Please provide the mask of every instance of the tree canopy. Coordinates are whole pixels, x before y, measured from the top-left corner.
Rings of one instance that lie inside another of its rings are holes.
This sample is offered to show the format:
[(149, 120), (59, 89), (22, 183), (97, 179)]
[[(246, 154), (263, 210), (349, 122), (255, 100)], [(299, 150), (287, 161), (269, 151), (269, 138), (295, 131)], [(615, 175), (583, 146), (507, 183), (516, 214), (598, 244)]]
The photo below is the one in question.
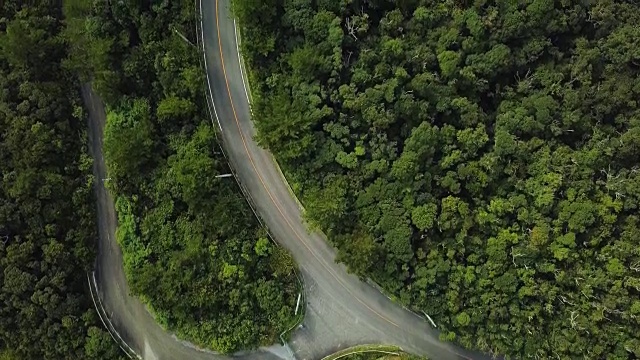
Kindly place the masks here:
[(553, 358), (628, 359), (640, 356), (640, 216), (640, 105), (640, 8), (632, 1), (548, 1), (322, 0), (268, 1), (234, 0), (234, 11), (241, 25), (242, 43), (255, 95), (253, 107), (259, 142), (273, 152), (304, 203), (309, 220), (324, 230), (338, 250), (338, 258), (359, 276), (370, 277), (411, 307), (429, 313), (443, 330), (442, 338), (473, 348), (518, 358)]
[(80, 88), (76, 76), (63, 66), (69, 54), (68, 38), (64, 33), (65, 25), (60, 2), (48, 1), (35, 2), (3, 1), (0, 5), (0, 125), (0, 359), (61, 359), (109, 360), (124, 359), (117, 346), (103, 329), (88, 293), (86, 273), (92, 269), (95, 256), (96, 220), (93, 205), (91, 161), (86, 148), (86, 121), (79, 95)]
[[(261, 227), (233, 179), (216, 177), (231, 172), (221, 153), (206, 108), (203, 70), (199, 62), (201, 55), (188, 41), (196, 44), (194, 2), (188, 1), (153, 3), (126, 0), (116, 2), (96, 1), (92, 9), (76, 9), (89, 30), (78, 42), (76, 58), (68, 66), (93, 77), (95, 87), (109, 107), (104, 137), (104, 156), (110, 178), (109, 187), (116, 196), (118, 219), (117, 239), (123, 251), (125, 273), (132, 293), (140, 297), (163, 326), (199, 346), (227, 353), (275, 343), (281, 333), (292, 325), (296, 298), (299, 290), (294, 267), (289, 254), (269, 241), (266, 230)], [(102, 60), (88, 63), (81, 61), (87, 53), (102, 53)]]

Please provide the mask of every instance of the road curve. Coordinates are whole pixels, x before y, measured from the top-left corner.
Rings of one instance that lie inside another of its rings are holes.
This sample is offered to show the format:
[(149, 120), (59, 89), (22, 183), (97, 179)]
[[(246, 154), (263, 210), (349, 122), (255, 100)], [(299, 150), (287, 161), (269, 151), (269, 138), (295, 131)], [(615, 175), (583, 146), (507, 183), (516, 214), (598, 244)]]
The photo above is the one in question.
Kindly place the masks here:
[(255, 133), (250, 114), (248, 95), (244, 82), (234, 23), (229, 7), (229, 0), (201, 0), (202, 34), (208, 86), (214, 104), (216, 121), (221, 130), (225, 151), (238, 177), (247, 189), (260, 215), (277, 241), (291, 252), (301, 268), (305, 280), (308, 302), (304, 328), (296, 330), (290, 344), (300, 359), (317, 359), (340, 348), (365, 342), (370, 343), (374, 342), (398, 345), (407, 351), (439, 360), (460, 359), (484, 359), (488, 356), (469, 352), (452, 344), (439, 341), (438, 334), (422, 319), (393, 303), (378, 291), (348, 273), (343, 265), (335, 263), (335, 253), (321, 233), (308, 231), (304, 224), (300, 208), (281, 175), (271, 154), (258, 146), (254, 139)]
[[(376, 290), (348, 274), (343, 266), (335, 263), (335, 253), (327, 244), (322, 234), (307, 232), (295, 199), (289, 192), (271, 155), (257, 146), (253, 139), (255, 132), (252, 126), (247, 95), (243, 82), (233, 22), (229, 12), (227, 1), (207, 0), (201, 6), (204, 50), (208, 84), (216, 110), (217, 125), (221, 128), (227, 154), (238, 175), (250, 193), (259, 213), (278, 242), (291, 251), (302, 270), (308, 301), (304, 327), (295, 331), (290, 344), (299, 359), (318, 359), (341, 348), (364, 343), (383, 343), (400, 345), (406, 351), (429, 356), (436, 360), (463, 359), (485, 359), (483, 355), (473, 354), (437, 340), (437, 334), (421, 319), (394, 304)], [(130, 295), (123, 269), (122, 255), (115, 238), (117, 220), (113, 200), (103, 183), (107, 175), (102, 152), (102, 140), (106, 117), (105, 110), (101, 101), (89, 86), (82, 87), (83, 98), (89, 113), (89, 149), (94, 158), (99, 239), (96, 275), (100, 297), (113, 324), (127, 344), (146, 360), (176, 360), (247, 359), (274, 360), (288, 357), (286, 352), (280, 345), (230, 357), (200, 350), (165, 331), (160, 327), (138, 299)]]
[[(232, 358), (200, 350), (166, 332), (158, 325), (142, 303), (135, 297), (129, 295), (129, 290), (124, 273), (122, 253), (115, 237), (115, 232), (117, 221), (113, 199), (105, 187), (103, 181), (106, 177), (106, 169), (102, 153), (103, 134), (106, 116), (102, 102), (87, 84), (82, 87), (83, 100), (89, 113), (88, 135), (89, 139), (89, 149), (94, 159), (95, 192), (96, 196), (99, 237), (96, 270), (96, 277), (100, 296), (106, 311), (114, 326), (128, 345), (145, 360), (224, 360)], [(233, 357), (235, 359), (257, 359), (276, 360), (285, 357), (274, 354), (287, 354), (279, 345), (271, 348), (259, 350), (243, 356)]]

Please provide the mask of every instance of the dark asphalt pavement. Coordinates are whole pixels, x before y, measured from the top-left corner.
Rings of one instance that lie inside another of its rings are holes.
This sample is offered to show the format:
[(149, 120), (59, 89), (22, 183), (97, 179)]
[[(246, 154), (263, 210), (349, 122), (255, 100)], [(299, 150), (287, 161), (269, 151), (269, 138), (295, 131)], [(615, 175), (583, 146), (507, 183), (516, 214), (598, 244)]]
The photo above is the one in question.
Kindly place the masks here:
[(360, 343), (381, 343), (397, 345), (410, 352), (428, 356), (432, 359), (444, 360), (469, 358), (478, 359), (484, 356), (467, 352), (453, 345), (439, 341), (437, 333), (421, 318), (396, 305), (375, 289), (347, 273), (343, 265), (334, 263), (335, 253), (321, 233), (308, 231), (304, 223), (301, 210), (281, 174), (271, 154), (258, 146), (253, 139), (255, 132), (251, 118), (247, 91), (245, 87), (234, 27), (234, 22), (229, 9), (229, 0), (203, 0), (201, 4), (203, 34), (208, 81), (215, 106), (216, 120), (221, 128), (226, 152), (238, 176), (250, 194), (258, 212), (278, 242), (290, 251), (301, 268), (306, 282), (308, 303), (304, 329), (299, 329), (294, 334), (290, 345), (300, 359), (317, 359), (339, 348)]
[[(201, 4), (203, 36), (208, 83), (216, 110), (216, 125), (221, 127), (225, 145), (225, 151), (243, 184), (247, 188), (258, 211), (277, 241), (291, 252), (302, 270), (308, 302), (303, 327), (295, 331), (290, 344), (298, 359), (318, 359), (339, 349), (356, 344), (371, 343), (395, 344), (410, 352), (428, 356), (433, 360), (484, 359), (482, 355), (472, 354), (451, 344), (439, 342), (437, 333), (422, 319), (393, 303), (378, 291), (346, 272), (343, 265), (334, 263), (335, 253), (321, 233), (309, 232), (303, 223), (301, 210), (280, 173), (272, 156), (253, 141), (255, 131), (251, 122), (249, 106), (238, 54), (233, 20), (230, 16), (228, 1), (207, 0)], [(99, 291), (107, 312), (122, 338), (145, 359), (154, 360), (254, 359), (269, 360), (287, 357), (287, 350), (278, 345), (242, 355), (227, 357), (200, 350), (165, 331), (157, 324), (141, 302), (129, 294), (122, 263), (122, 255), (115, 239), (116, 218), (113, 200), (101, 182), (107, 175), (102, 154), (102, 137), (106, 116), (102, 103), (88, 86), (83, 86), (83, 97), (90, 114), (89, 128), (90, 148), (95, 160), (94, 164), (100, 241), (96, 273)]]
[[(104, 186), (103, 181), (107, 176), (102, 151), (102, 140), (106, 117), (105, 110), (102, 102), (89, 86), (85, 85), (82, 89), (83, 99), (89, 113), (89, 147), (94, 160), (94, 174), (96, 178), (96, 190), (99, 240), (96, 276), (100, 296), (114, 326), (129, 346), (146, 360), (192, 360), (231, 359), (231, 358), (200, 350), (187, 342), (181, 341), (158, 325), (142, 303), (137, 298), (130, 296), (124, 272), (122, 254), (114, 236), (117, 222), (113, 199)], [(244, 356), (234, 357), (236, 359), (257, 359), (276, 360), (283, 357), (271, 354), (265, 349)], [(267, 350), (287, 354), (281, 346), (275, 346)]]

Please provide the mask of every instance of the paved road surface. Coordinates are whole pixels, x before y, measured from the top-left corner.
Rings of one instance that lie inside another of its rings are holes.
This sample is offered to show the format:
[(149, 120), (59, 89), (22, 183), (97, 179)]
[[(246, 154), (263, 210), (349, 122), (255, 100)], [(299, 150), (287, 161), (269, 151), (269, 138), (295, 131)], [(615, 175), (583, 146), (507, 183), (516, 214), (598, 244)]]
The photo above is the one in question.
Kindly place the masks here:
[[(240, 67), (233, 21), (230, 17), (227, 1), (205, 0), (202, 7), (206, 65), (209, 84), (229, 157), (243, 183), (248, 189), (259, 212), (277, 240), (292, 252), (303, 273), (308, 301), (304, 327), (295, 331), (291, 344), (298, 359), (318, 359), (340, 348), (363, 343), (380, 343), (395, 344), (410, 352), (426, 355), (435, 360), (448, 360), (469, 358), (480, 359), (485, 357), (466, 352), (450, 344), (441, 343), (426, 322), (391, 302), (377, 291), (346, 272), (343, 266), (334, 262), (335, 254), (320, 233), (309, 234), (303, 224), (300, 210), (280, 175), (270, 154), (259, 148), (252, 139), (254, 132), (249, 114), (249, 107)], [(139, 300), (130, 296), (123, 270), (121, 252), (115, 240), (116, 219), (113, 200), (101, 183), (106, 174), (102, 151), (102, 137), (105, 121), (105, 112), (101, 102), (88, 86), (83, 86), (83, 97), (90, 114), (89, 130), (90, 148), (95, 160), (94, 171), (97, 181), (96, 191), (100, 240), (96, 274), (101, 297), (114, 325), (128, 344), (146, 360), (178, 360), (231, 359), (209, 352), (202, 351), (164, 331), (158, 326)], [(273, 360), (286, 357), (286, 350), (277, 345), (232, 358), (237, 359)]]
[[(94, 174), (96, 178), (97, 211), (99, 230), (99, 245), (96, 272), (98, 288), (106, 310), (123, 339), (139, 354), (146, 360), (191, 360), (230, 359), (230, 358), (198, 350), (194, 346), (178, 340), (171, 334), (165, 331), (157, 324), (141, 302), (137, 298), (130, 296), (124, 273), (122, 255), (115, 238), (115, 230), (117, 222), (113, 199), (103, 185), (102, 179), (106, 179), (106, 170), (102, 153), (102, 136), (105, 123), (105, 111), (101, 101), (86, 84), (82, 89), (83, 98), (89, 113), (89, 147), (94, 159)], [(259, 359), (274, 360), (282, 358), (270, 353), (265, 349), (236, 359)], [(279, 345), (268, 350), (284, 353)]]
[(394, 304), (379, 292), (346, 272), (344, 266), (335, 263), (335, 253), (321, 233), (308, 233), (302, 219), (302, 215), (295, 199), (290, 193), (270, 153), (260, 148), (252, 138), (255, 134), (250, 115), (249, 104), (238, 53), (233, 19), (229, 10), (229, 0), (202, 0), (201, 5), (203, 33), (207, 75), (219, 125), (222, 129), (226, 152), (241, 181), (247, 188), (261, 216), (277, 241), (290, 251), (301, 268), (308, 288), (308, 301), (305, 328), (294, 333), (291, 345), (300, 359), (316, 359), (341, 347), (366, 342), (373, 342), (399, 345), (405, 350), (440, 360), (472, 358), (479, 359), (481, 355), (469, 353), (453, 345), (440, 342), (437, 335), (424, 320)]

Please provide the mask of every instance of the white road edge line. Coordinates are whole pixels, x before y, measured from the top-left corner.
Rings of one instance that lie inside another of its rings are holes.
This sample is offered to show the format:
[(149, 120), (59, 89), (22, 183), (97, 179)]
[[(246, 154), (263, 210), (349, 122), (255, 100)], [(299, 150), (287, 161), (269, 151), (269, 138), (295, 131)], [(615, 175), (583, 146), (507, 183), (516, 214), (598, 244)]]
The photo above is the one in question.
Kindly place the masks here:
[[(251, 115), (253, 114), (251, 103), (248, 93), (243, 70), (241, 55), (239, 49), (239, 44), (237, 30), (236, 20), (234, 17), (234, 34), (236, 42), (236, 48), (244, 91), (248, 102)], [(200, 20), (201, 26), (200, 33), (202, 42), (203, 56), (205, 63), (205, 68), (206, 66), (207, 58), (205, 49), (204, 36), (202, 4), (202, 0), (199, 0), (200, 12)], [(276, 167), (279, 171), (282, 178), (289, 189), (291, 194), (301, 210), (304, 211), (304, 208), (295, 194), (275, 159), (274, 160)], [(205, 71), (206, 73), (211, 102), (213, 106), (214, 112), (219, 126), (222, 132), (222, 127), (216, 110), (210, 83), (208, 71)], [(413, 311), (407, 311), (417, 317), (421, 317), (419, 315), (412, 312)], [(453, 353), (460, 356), (463, 356), (454, 351)], [(376, 290), (379, 292), (386, 296), (386, 295), (379, 290)], [(406, 312), (407, 308), (402, 307)], [(346, 289), (346, 286), (342, 286)], [(464, 358), (471, 359), (466, 357)], [(318, 259), (321, 263), (320, 259)]]
[(253, 114), (251, 100), (248, 93), (247, 88), (245, 81), (245, 75), (243, 71), (242, 60), (242, 59), (239, 48), (239, 42), (236, 21), (235, 17), (233, 21), (234, 27), (234, 33), (236, 45), (236, 49), (238, 58), (242, 81), (244, 90), (245, 91), (245, 95), (249, 104), (249, 108), (251, 113), (252, 116)]
[[(210, 97), (214, 112), (218, 125), (222, 132), (222, 128), (215, 105), (213, 101), (213, 95), (211, 87), (211, 82), (209, 77), (209, 73), (206, 68), (207, 64), (207, 59), (204, 39), (203, 18), (202, 4), (202, 0), (199, 0), (200, 14), (200, 22), (201, 26), (200, 31), (202, 47), (204, 62), (208, 88), (209, 89)], [(207, 99), (207, 105), (209, 102)]]
[[(87, 278), (89, 282), (90, 292), (93, 302), (99, 317), (105, 327), (112, 338), (118, 345), (121, 349), (129, 358), (133, 359), (133, 357), (128, 351), (124, 349), (122, 345), (126, 346), (129, 351), (134, 354), (139, 359), (143, 358), (135, 352), (121, 337), (117, 332), (115, 328), (109, 319), (99, 297), (97, 293), (98, 289), (97, 284), (95, 277), (95, 271), (92, 271), (92, 277), (93, 283), (91, 283), (91, 279), (87, 272)], [(103, 318), (100, 312), (101, 308), (105, 313), (105, 317)], [(96, 289), (96, 293), (95, 297), (92, 289)], [(119, 342), (113, 334), (114, 332), (120, 341)], [(95, 299), (97, 297), (98, 301), (97, 303)], [(97, 307), (99, 303), (100, 307)]]
[[(249, 105), (249, 109), (253, 119), (253, 110), (251, 98), (249, 95), (245, 81), (245, 76), (243, 70), (243, 60), (239, 50), (239, 40), (236, 22), (236, 20), (234, 17), (234, 33), (235, 37), (237, 54), (238, 58), (242, 81), (246, 97)], [(297, 205), (302, 212), (306, 212), (306, 210), (291, 187), (291, 185), (284, 174), (279, 164), (276, 159), (272, 157), (275, 167), (279, 173), (284, 182)]]

